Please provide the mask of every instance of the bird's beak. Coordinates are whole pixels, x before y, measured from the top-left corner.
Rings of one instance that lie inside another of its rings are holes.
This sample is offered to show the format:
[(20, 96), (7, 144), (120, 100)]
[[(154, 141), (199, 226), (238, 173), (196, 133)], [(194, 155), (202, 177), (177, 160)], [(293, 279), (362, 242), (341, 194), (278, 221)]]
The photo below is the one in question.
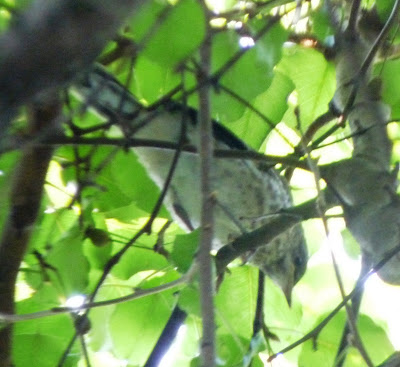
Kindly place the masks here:
[(286, 299), (289, 306), (290, 308), (291, 306), (291, 300), (292, 288), (293, 288), (292, 286), (288, 284), (288, 286), (283, 289), (284, 295)]
[(287, 280), (283, 287), (282, 286), (282, 290), (289, 306), (290, 308), (291, 306), (291, 301), (292, 291), (294, 286), (295, 268), (292, 264), (290, 267), (289, 273), (286, 279)]

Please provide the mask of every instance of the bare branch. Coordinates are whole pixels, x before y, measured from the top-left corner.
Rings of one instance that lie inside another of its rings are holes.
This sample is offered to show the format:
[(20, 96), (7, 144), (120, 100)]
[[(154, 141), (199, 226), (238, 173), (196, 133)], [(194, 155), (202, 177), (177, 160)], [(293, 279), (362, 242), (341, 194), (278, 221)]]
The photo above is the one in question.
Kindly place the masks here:
[(206, 32), (205, 40), (200, 48), (200, 65), (201, 69), (198, 77), (198, 81), (201, 86), (199, 89), (199, 113), (198, 117), (200, 126), (200, 164), (201, 196), (202, 200), (201, 209), (201, 220), (200, 245), (198, 255), (200, 282), (200, 294), (203, 331), (201, 349), (202, 365), (205, 367), (214, 367), (216, 360), (214, 300), (215, 281), (213, 275), (212, 260), (210, 252), (212, 248), (212, 243), (214, 235), (214, 215), (213, 215), (215, 200), (212, 190), (211, 179), (211, 170), (213, 158), (214, 141), (212, 130), (210, 91), (210, 85), (206, 82), (209, 78), (211, 63), (211, 29), (209, 23), (210, 13), (205, 2), (201, 2), (205, 16)]

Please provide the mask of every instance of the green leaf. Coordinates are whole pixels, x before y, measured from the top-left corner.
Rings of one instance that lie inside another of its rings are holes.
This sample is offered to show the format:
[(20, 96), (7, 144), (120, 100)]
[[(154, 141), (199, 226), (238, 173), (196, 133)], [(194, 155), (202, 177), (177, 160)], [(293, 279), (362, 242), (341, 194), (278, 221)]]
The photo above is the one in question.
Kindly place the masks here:
[[(23, 334), (16, 334), (13, 340), (13, 356), (15, 365), (21, 367), (35, 366), (48, 367), (53, 367), (57, 365), (60, 357), (65, 349), (65, 342), (62, 338), (58, 338), (56, 330), (53, 335)], [(70, 363), (77, 363), (79, 357), (75, 356), (73, 357), (68, 357)]]
[(366, 315), (362, 314), (359, 319), (358, 325), (360, 332), (361, 338), (372, 360), (375, 365), (382, 361), (390, 354), (394, 353), (394, 348), (390, 341), (386, 332), (382, 327), (375, 323), (373, 319)]
[[(132, 32), (136, 41), (140, 41), (149, 35), (151, 39), (146, 39), (144, 46), (143, 54), (155, 62), (168, 67), (175, 65), (187, 57), (196, 50), (204, 38), (205, 30), (205, 21), (203, 11), (199, 3), (193, 0), (181, 0), (174, 6), (167, 10), (154, 1), (147, 4), (132, 20)], [(166, 18), (162, 19), (164, 14), (166, 14)]]
[[(186, 328), (184, 338), (180, 350), (179, 356), (185, 357), (186, 360), (190, 360), (194, 356), (198, 354), (198, 348), (200, 344), (201, 340), (201, 327), (202, 327), (200, 318), (192, 315), (188, 315), (185, 321), (185, 326)], [(185, 367), (188, 365), (186, 363)]]
[(169, 264), (165, 257), (157, 253), (150, 249), (137, 248), (133, 247), (127, 251), (117, 265), (113, 268), (112, 273), (116, 276), (121, 279), (128, 279), (133, 275), (141, 271), (154, 270), (162, 270), (168, 267)]
[(264, 303), (264, 308), (265, 322), (272, 333), (276, 334), (280, 341), (272, 342), (278, 350), (295, 341), (299, 333), (301, 333), (304, 327), (302, 323), (303, 321), (303, 307), (296, 293), (301, 291), (295, 288), (292, 295), (292, 304), (290, 308), (281, 289), (267, 277), (265, 278)]
[[(149, 212), (138, 208), (136, 204), (133, 202), (127, 205), (112, 209), (102, 212), (106, 218), (109, 223), (111, 220), (118, 221), (120, 224), (118, 230), (119, 234), (128, 238), (132, 236), (133, 231), (136, 231), (140, 229), (140, 224), (144, 224), (143, 221), (147, 221), (149, 217)], [(164, 212), (167, 210), (162, 207), (161, 214), (159, 212), (159, 217), (163, 217)], [(108, 230), (115, 232), (108, 224)], [(169, 218), (169, 216), (166, 217)]]
[(44, 250), (47, 246), (55, 243), (56, 242), (75, 225), (78, 219), (78, 214), (71, 209), (62, 208), (55, 211), (54, 212), (50, 211), (41, 215), (40, 218), (40, 226), (35, 227), (31, 242), (31, 247), (33, 247), (40, 252)]
[(223, 334), (219, 333), (217, 336), (217, 355), (219, 361), (217, 365), (227, 367), (239, 367), (243, 366), (243, 362), (244, 352), (248, 344), (248, 340), (229, 334)]
[(91, 268), (104, 269), (104, 267), (108, 261), (111, 255), (112, 247), (111, 243), (101, 247), (93, 245), (92, 241), (87, 240), (83, 242), (83, 250), (85, 255), (89, 262)]
[[(65, 349), (65, 340), (71, 338), (73, 333), (74, 327), (71, 318), (67, 315), (57, 315), (51, 317), (26, 321), (15, 324), (14, 328), (13, 347), (13, 356), (15, 365), (19, 367), (35, 366), (54, 367), (58, 362), (60, 357)], [(41, 311), (60, 305), (59, 296), (52, 285), (48, 284), (44, 284), (39, 291), (35, 292), (31, 298), (21, 301), (16, 304), (18, 313), (23, 314)], [(76, 348), (73, 348), (74, 357), (68, 359), (69, 366), (76, 365), (78, 358)]]
[(384, 23), (385, 23), (391, 12), (392, 11), (395, 0), (383, 0), (375, 2), (377, 12), (378, 12), (379, 17), (383, 24)]
[(1, 228), (3, 228), (3, 224), (8, 214), (8, 204), (11, 184), (13, 183), (12, 176), (20, 156), (19, 152), (11, 152), (11, 153), (0, 155), (0, 200), (2, 204), (0, 206), (0, 222)]
[(67, 232), (63, 238), (54, 244), (47, 257), (46, 261), (57, 270), (57, 274), (59, 275), (62, 282), (61, 286), (65, 290), (65, 295), (69, 295), (76, 292), (81, 293), (85, 291), (88, 281), (89, 264), (83, 252), (83, 235), (78, 227), (75, 227)]
[(267, 91), (259, 95), (255, 100), (253, 104), (254, 108), (266, 117), (269, 122), (266, 121), (250, 109), (247, 108), (242, 118), (232, 123), (226, 124), (232, 131), (254, 149), (258, 150), (269, 133), (282, 119), (287, 109), (287, 99), (289, 95), (293, 90), (294, 86), (290, 78), (281, 73), (276, 72), (270, 86)]
[(200, 317), (201, 317), (201, 310), (198, 283), (192, 283), (187, 287), (180, 291), (179, 300), (179, 307), (184, 310), (188, 314), (194, 315)]
[(100, 211), (109, 211), (116, 208), (124, 207), (133, 202), (140, 208), (148, 212), (151, 212), (155, 204), (159, 191), (155, 184), (148, 176), (145, 170), (132, 153), (127, 153), (120, 151), (113, 159), (112, 164), (108, 164), (98, 177), (97, 182), (101, 186), (106, 187), (106, 191), (97, 196), (94, 205), (96, 205)]
[(391, 107), (392, 111), (392, 116), (397, 119), (400, 118), (400, 77), (399, 73), (400, 67), (400, 59), (395, 59), (393, 60), (386, 60), (382, 63), (377, 65), (374, 70), (374, 75), (378, 76), (382, 79), (382, 83), (383, 87), (382, 94), (383, 101)]
[[(117, 305), (110, 305), (106, 307), (97, 307), (91, 310), (89, 315), (92, 327), (89, 333), (90, 341), (90, 347), (95, 351), (103, 350), (109, 347), (112, 341), (110, 331), (110, 320)], [(107, 286), (101, 287), (96, 297), (96, 301), (103, 301), (118, 298), (126, 295), (132, 292), (132, 288), (129, 283), (126, 287), (124, 282), (111, 276), (107, 278), (111, 286)], [(101, 276), (100, 271), (97, 275), (96, 280)]]
[(344, 229), (341, 233), (343, 240), (344, 248), (349, 256), (349, 257), (353, 259), (357, 259), (359, 258), (361, 253), (360, 248), (360, 246), (348, 229)]
[(171, 259), (172, 261), (181, 273), (185, 273), (189, 269), (192, 264), (194, 260), (195, 255), (197, 251), (199, 242), (199, 230), (197, 230), (190, 233), (191, 234), (177, 235), (176, 237), (171, 255)]
[(136, 42), (140, 42), (148, 35), (149, 29), (153, 26), (159, 25), (158, 23), (160, 18), (164, 12), (168, 14), (172, 10), (167, 8), (169, 8), (169, 4), (165, 1), (146, 1), (140, 8), (138, 13), (134, 15), (131, 19), (131, 29), (129, 29), (129, 34), (133, 37)]
[[(271, 83), (273, 78), (273, 69), (275, 65), (279, 60), (281, 56), (281, 47), (287, 36), (287, 31), (279, 24), (271, 28), (269, 32), (256, 42), (255, 46), (245, 52), (234, 65), (229, 68), (222, 76), (220, 82), (224, 87), (237, 94), (246, 101), (251, 103), (258, 95), (267, 90)], [(213, 40), (212, 55), (213, 53), (212, 66), (213, 73), (221, 69), (233, 56), (239, 52), (239, 43), (240, 35), (233, 32), (225, 32), (216, 35)], [(213, 96), (212, 100), (214, 113), (223, 121), (229, 122), (236, 120), (242, 116), (246, 106), (225, 92), (221, 91)], [(259, 29), (261, 25), (255, 22), (252, 27)]]
[(65, 208), (71, 203), (72, 195), (68, 193), (67, 188), (63, 179), (63, 170), (61, 165), (56, 161), (52, 160), (49, 165), (48, 171), (46, 177), (46, 181), (50, 183), (45, 186), (46, 192), (48, 199), (51, 204), (51, 208), (55, 208), (57, 209), (61, 208)]
[(173, 67), (167, 67), (167, 65), (162, 65), (146, 56), (141, 54), (138, 58), (135, 64), (134, 83), (132, 83), (132, 93), (147, 105), (151, 105), (174, 88), (178, 86), (180, 78)]
[(327, 6), (319, 6), (315, 11), (311, 13), (311, 22), (313, 33), (320, 41), (324, 42), (328, 39), (326, 38), (334, 35), (334, 29), (332, 28), (331, 17)]
[[(328, 105), (334, 94), (336, 86), (335, 77), (335, 69), (332, 63), (327, 62), (322, 54), (312, 49), (294, 46), (289, 48), (285, 49), (285, 53), (277, 68), (281, 72), (289, 77), (293, 82), (296, 87), (298, 98), (298, 103), (300, 114), (300, 119), (303, 129), (305, 128), (319, 116), (328, 111)], [(295, 128), (295, 125), (290, 126)]]
[(173, 291), (169, 291), (117, 305), (110, 321), (110, 331), (116, 355), (120, 358), (131, 362), (137, 365), (143, 365), (150, 353), (162, 331), (171, 313), (174, 302), (172, 295)]
[[(313, 341), (311, 340), (306, 341), (302, 346), (299, 358), (299, 365), (309, 366), (307, 365), (326, 366), (332, 366), (333, 364), (345, 322), (345, 313), (341, 312), (333, 318), (318, 336), (316, 343), (316, 348), (314, 348)], [(317, 319), (316, 324), (322, 321), (323, 317)]]
[[(304, 343), (299, 358), (299, 365), (303, 365), (332, 366), (339, 344), (345, 321), (345, 312), (343, 310), (331, 320), (318, 336), (315, 350), (312, 339)], [(359, 332), (364, 345), (374, 364), (380, 362), (388, 355), (393, 352), (394, 348), (389, 341), (384, 330), (378, 326), (368, 317), (364, 315), (360, 315), (360, 319), (358, 323)], [(357, 351), (353, 347), (347, 358), (345, 367), (364, 367), (365, 363)], [(317, 322), (318, 323), (324, 318), (320, 318)]]
[(215, 298), (217, 321), (219, 333), (233, 333), (248, 340), (250, 339), (253, 331), (253, 321), (256, 305), (258, 272), (255, 268), (247, 266), (229, 268), (231, 272), (226, 274)]

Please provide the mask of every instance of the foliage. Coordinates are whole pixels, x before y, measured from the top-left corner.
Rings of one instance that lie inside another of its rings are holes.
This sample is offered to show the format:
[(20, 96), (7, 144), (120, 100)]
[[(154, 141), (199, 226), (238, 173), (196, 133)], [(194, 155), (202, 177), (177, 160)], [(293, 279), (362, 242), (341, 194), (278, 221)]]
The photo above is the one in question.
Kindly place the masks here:
[[(335, 65), (324, 53), (334, 34), (326, 4), (317, 2), (303, 2), (299, 20), (297, 2), (277, 1), (240, 3), (229, 1), (218, 3), (220, 14), (214, 17), (212, 43), (212, 72), (219, 76), (212, 91), (212, 115), (253, 148), (263, 153), (286, 155), (292, 153), (301, 136), (318, 116), (326, 112), (336, 89)], [(19, 315), (60, 307), (75, 294), (90, 295), (95, 289), (108, 261), (143, 228), (151, 216), (160, 192), (132, 152), (122, 147), (99, 145), (60, 146), (55, 152), (48, 170), (42, 207), (16, 285), (16, 305)], [(330, 245), (336, 254), (346, 291), (350, 291), (355, 283), (360, 265), (360, 254), (351, 236), (346, 230), (343, 244), (340, 232), (345, 230), (342, 218), (329, 219), (330, 237), (326, 237), (320, 219), (308, 221), (304, 226), (311, 255), (307, 272), (295, 288), (292, 306), (288, 306), (282, 292), (266, 278), (264, 312), (266, 324), (276, 340), (266, 333), (253, 337), (253, 325), (257, 296), (257, 269), (238, 260), (231, 264), (215, 296), (218, 366), (267, 366), (267, 358), (299, 339), (322, 321), (342, 301), (328, 251)], [(77, 313), (59, 315), (16, 323), (13, 338), (13, 354), (16, 367), (35, 366), (47, 367), (60, 366), (63, 354), (68, 351), (62, 366), (85, 366), (88, 359), (93, 367), (144, 366), (176, 304), (188, 314), (173, 352), (173, 367), (200, 366), (198, 355), (201, 336), (201, 319), (197, 278), (188, 284), (123, 303), (94, 308), (89, 313), (90, 326), (69, 351), (67, 347), (76, 330)], [(201, 3), (193, 0), (180, 0), (173, 6), (163, 1), (149, 0), (128, 22), (117, 39), (107, 45), (99, 61), (109, 60), (107, 67), (145, 105), (151, 105), (179, 86), (190, 92), (197, 84), (198, 50), (206, 34), (206, 21)], [(134, 291), (160, 286), (178, 279), (188, 271), (196, 254), (198, 233), (184, 233), (171, 219), (166, 209), (161, 207), (149, 233), (139, 237), (110, 271), (95, 298), (99, 302), (129, 295)], [(379, 364), (389, 356), (399, 344), (398, 321), (394, 305), (399, 299), (398, 289), (373, 276), (367, 283), (358, 326), (359, 332), (374, 364)], [(333, 366), (345, 320), (345, 312), (341, 310), (318, 335), (288, 352), (273, 362), (274, 366)], [(382, 77), (382, 99), (392, 108), (394, 120), (399, 114), (399, 61), (394, 57), (388, 61), (384, 55), (374, 67), (374, 74)], [(311, 155), (324, 163), (340, 160), (351, 155), (350, 131), (344, 127), (331, 134)], [(11, 177), (19, 158), (15, 151), (0, 155), (0, 222), (4, 222), (8, 212), (7, 199), (12, 182)], [(104, 122), (91, 112), (78, 114), (79, 102), (72, 95), (63, 110), (77, 129), (86, 129)], [(316, 195), (314, 178), (297, 169), (291, 182), (296, 203), (302, 202)], [(12, 13), (16, 18), (26, 2), (0, 1), (0, 28), (6, 29)], [(345, 367), (366, 366), (356, 348), (352, 348)], [(398, 126), (392, 123), (389, 128), (394, 145), (394, 161), (399, 159)], [(268, 15), (281, 14), (281, 19), (263, 34)], [(378, 1), (381, 16), (385, 18), (394, 1)], [(244, 37), (256, 38), (255, 47), (241, 48), (239, 42)], [(188, 105), (198, 108), (197, 94), (188, 93)], [(317, 130), (314, 141), (324, 135), (336, 122)], [(121, 132), (112, 126), (107, 132), (108, 138), (120, 138)], [(90, 138), (104, 138), (104, 131), (100, 130), (84, 135)], [(65, 131), (70, 137), (75, 134), (71, 124), (65, 123)], [(130, 45), (119, 56), (122, 40)], [(26, 118), (22, 112), (19, 123), (23, 126)], [(307, 38), (319, 44), (308, 47)], [(338, 1), (336, 6), (346, 8), (345, 2)], [(371, 8), (371, 1), (364, 1), (363, 6)], [(225, 66), (237, 57), (231, 68)]]

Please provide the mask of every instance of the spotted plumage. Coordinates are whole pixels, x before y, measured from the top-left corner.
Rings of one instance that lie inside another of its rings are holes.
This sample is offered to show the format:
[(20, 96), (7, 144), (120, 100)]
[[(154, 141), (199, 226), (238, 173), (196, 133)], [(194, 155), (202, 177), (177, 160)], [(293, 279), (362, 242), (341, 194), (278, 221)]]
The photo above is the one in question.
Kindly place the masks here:
[[(259, 164), (246, 159), (215, 159), (211, 172), (211, 180), (216, 199), (215, 214), (215, 231), (214, 248), (217, 249), (243, 234), (269, 222), (274, 215), (279, 215), (279, 211), (292, 205), (291, 195), (287, 184), (274, 168), (260, 168)], [(182, 120), (187, 124), (186, 138), (191, 145), (198, 145), (199, 136), (196, 111), (173, 102), (165, 103), (155, 111), (146, 110), (110, 75), (101, 68), (96, 67), (76, 83), (75, 88), (93, 108), (108, 118), (118, 119), (135, 132), (135, 137), (177, 143), (180, 138)], [(270, 243), (260, 247), (253, 253), (249, 255), (249, 261), (265, 272), (283, 291), (289, 302), (292, 288), (305, 272), (307, 260), (307, 250), (301, 226), (297, 225), (278, 236)], [(180, 157), (164, 203), (171, 214), (181, 227), (189, 231), (199, 227), (201, 206), (200, 191), (200, 162), (197, 153), (182, 152)], [(134, 150), (156, 184), (162, 189), (164, 185), (175, 151), (151, 147), (138, 147)], [(247, 150), (246, 145), (228, 130), (214, 121), (213, 128), (216, 148)]]

